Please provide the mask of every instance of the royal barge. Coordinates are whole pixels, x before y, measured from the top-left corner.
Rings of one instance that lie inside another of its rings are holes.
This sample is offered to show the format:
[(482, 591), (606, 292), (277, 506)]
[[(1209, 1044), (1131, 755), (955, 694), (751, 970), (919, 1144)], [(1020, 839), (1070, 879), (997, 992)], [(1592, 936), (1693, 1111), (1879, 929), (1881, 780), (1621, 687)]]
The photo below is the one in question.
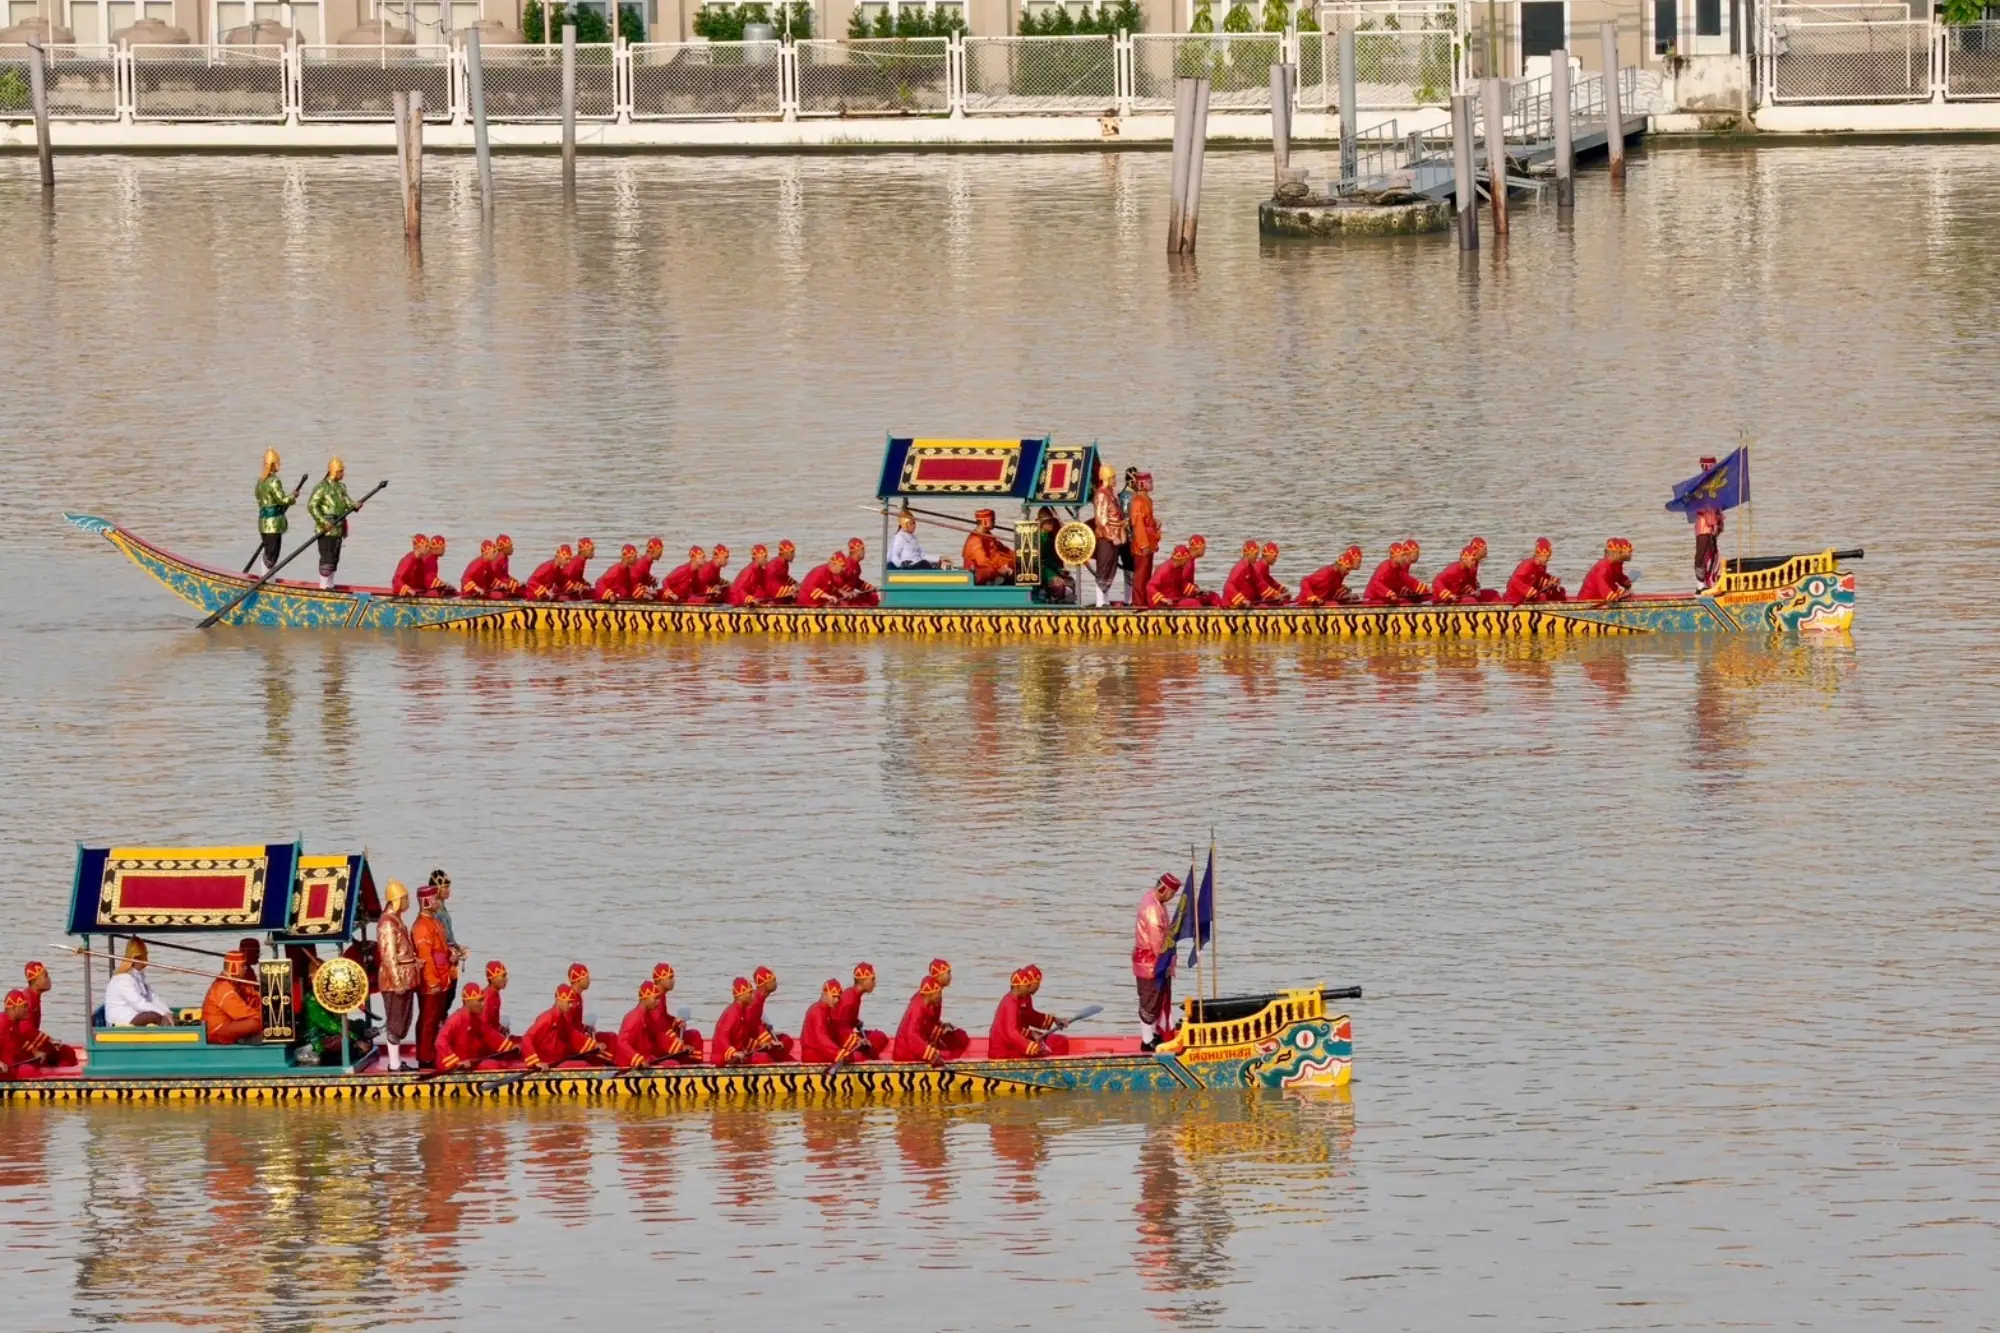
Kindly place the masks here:
[(642, 635), (754, 635), (794, 637), (947, 636), (1042, 639), (1573, 638), (1655, 634), (1793, 633), (1848, 630), (1854, 615), (1855, 579), (1841, 564), (1861, 552), (1835, 550), (1728, 561), (1712, 587), (1684, 593), (1642, 593), (1607, 602), (1288, 606), (1184, 609), (1101, 608), (1045, 601), (1032, 513), (1039, 507), (1066, 510), (1086, 541), (1089, 528), (1073, 519), (1087, 499), (1086, 484), (1098, 465), (1096, 446), (1059, 446), (1046, 439), (950, 441), (890, 438), (874, 506), (885, 514), (881, 556), (886, 556), (888, 505), (922, 501), (1018, 502), (1023, 518), (1014, 528), (1022, 565), (1015, 583), (979, 586), (966, 569), (876, 569), (882, 605), (872, 607), (728, 606), (619, 602), (496, 600), (394, 595), (388, 587), (342, 586), (328, 590), (304, 581), (258, 580), (181, 557), (102, 517), (67, 513), (71, 525), (102, 537), (196, 610), (222, 624), (295, 629), (437, 630), (526, 641)]
[[(211, 1046), (197, 1010), (181, 1009), (173, 1025), (113, 1027), (94, 997), (102, 978), (90, 960), (118, 953), (92, 944), (141, 938), (157, 949), (205, 935), (260, 937), (274, 955), (298, 945), (360, 952), (381, 909), (365, 853), (312, 856), (292, 843), (212, 848), (79, 848), (67, 930), (84, 956), (81, 1002), (87, 1014), (85, 1040), (72, 1067), (23, 1067), (0, 1087), (0, 1104), (99, 1102), (326, 1102), (416, 1103), (566, 1099), (694, 1104), (964, 1100), (1070, 1092), (1112, 1094), (1244, 1089), (1342, 1089), (1351, 1081), (1352, 1019), (1333, 1002), (1358, 997), (1359, 991), (1304, 987), (1265, 994), (1183, 1002), (1183, 1022), (1173, 1039), (1146, 1053), (1135, 1038), (1072, 1036), (1068, 1055), (1035, 1059), (987, 1059), (984, 1039), (974, 1038), (964, 1057), (940, 1065), (876, 1062), (831, 1066), (792, 1063), (748, 1066), (671, 1065), (634, 1070), (568, 1065), (537, 1071), (501, 1068), (462, 1073), (382, 1072), (379, 1047), (341, 1040), (334, 1064), (311, 1063), (299, 1046), (302, 986), (289, 956), (261, 957), (254, 972), (264, 1020), (261, 1038)], [(327, 1009), (360, 1020), (369, 1001), (365, 971), (348, 967), (344, 994), (336, 957), (315, 968), (309, 993)]]

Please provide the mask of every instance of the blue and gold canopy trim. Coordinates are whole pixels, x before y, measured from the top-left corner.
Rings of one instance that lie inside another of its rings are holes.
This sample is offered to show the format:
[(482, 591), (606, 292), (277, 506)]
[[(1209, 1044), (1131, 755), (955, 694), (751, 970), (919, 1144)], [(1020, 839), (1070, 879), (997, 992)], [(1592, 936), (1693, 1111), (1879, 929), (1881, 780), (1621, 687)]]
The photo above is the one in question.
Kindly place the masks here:
[(301, 848), (295, 843), (197, 848), (79, 847), (69, 923), (70, 934), (117, 933), (166, 933), (235, 930), (261, 932), (281, 930), (288, 924)]
[(1055, 446), (1048, 437), (1011, 440), (936, 439), (892, 436), (888, 438), (877, 499), (965, 497), (1041, 503), (1079, 505), (1088, 498), (1090, 477), (1095, 465), (1096, 446)]
[(364, 852), (350, 855), (301, 856), (284, 926), (273, 935), (276, 943), (344, 942), (351, 936), (357, 908), (364, 897), (374, 898), (373, 883)]

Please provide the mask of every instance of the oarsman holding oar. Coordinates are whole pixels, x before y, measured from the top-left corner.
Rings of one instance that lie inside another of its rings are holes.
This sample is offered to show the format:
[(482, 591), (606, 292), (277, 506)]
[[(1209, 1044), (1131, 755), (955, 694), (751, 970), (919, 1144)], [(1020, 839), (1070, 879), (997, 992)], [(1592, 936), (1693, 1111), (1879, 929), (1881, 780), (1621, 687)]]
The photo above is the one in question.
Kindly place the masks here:
[[(298, 501), (298, 490), (287, 493), (278, 474), (281, 464), (281, 457), (277, 450), (268, 448), (264, 456), (262, 474), (254, 492), (259, 511), (258, 524), (260, 551), (251, 559), (254, 564), (260, 557), (266, 576), (275, 569), (280, 558), (283, 537), (288, 529), (287, 511)], [(302, 490), (306, 477), (302, 475), (299, 486)]]
[(348, 532), (348, 517), (358, 509), (344, 485), (344, 464), (339, 457), (329, 460), (326, 476), (314, 490), (308, 501), (308, 510), (315, 523), (319, 556), (320, 587), (332, 591), (344, 539)]

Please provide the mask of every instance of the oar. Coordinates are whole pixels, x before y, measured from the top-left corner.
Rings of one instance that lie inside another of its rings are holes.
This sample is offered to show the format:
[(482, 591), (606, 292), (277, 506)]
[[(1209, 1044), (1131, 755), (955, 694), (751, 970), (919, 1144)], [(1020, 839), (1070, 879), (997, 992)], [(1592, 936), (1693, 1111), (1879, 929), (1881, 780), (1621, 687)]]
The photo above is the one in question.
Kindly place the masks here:
[[(262, 550), (261, 540), (258, 547), (243, 567), (242, 571), (245, 575), (256, 562)], [(293, 495), (295, 502), (298, 495), (302, 493), (309, 478), (309, 473), (302, 475)]]
[[(280, 563), (227, 604), (198, 623), (197, 629), (208, 629), (258, 591), (301, 554), (315, 544), (317, 538), (317, 533), (300, 545)], [(364, 496), (348, 514), (358, 513), (372, 497), (388, 486), (388, 481), (384, 480)]]
[(1103, 1011), (1104, 1005), (1092, 1005), (1084, 1008), (1068, 1019), (1059, 1020), (1048, 1028), (1030, 1028), (1030, 1032), (1037, 1032), (1045, 1035), (1058, 1029), (1067, 1027), (1095, 1016)]
[[(229, 977), (213, 973), (206, 969), (184, 967), (162, 962), (148, 960), (148, 967), (165, 971), (198, 976), (211, 980), (229, 980), (249, 983), (254, 979), (242, 977)], [(125, 961), (117, 955), (84, 949), (80, 947), (67, 946), (69, 952), (89, 958)]]

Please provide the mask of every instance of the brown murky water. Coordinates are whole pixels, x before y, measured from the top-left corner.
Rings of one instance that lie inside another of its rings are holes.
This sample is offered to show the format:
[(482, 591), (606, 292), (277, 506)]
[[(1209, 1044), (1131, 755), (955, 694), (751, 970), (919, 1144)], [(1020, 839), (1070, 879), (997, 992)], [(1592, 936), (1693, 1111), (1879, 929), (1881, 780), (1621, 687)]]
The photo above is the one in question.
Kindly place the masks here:
[[(1508, 254), (1461, 268), (1442, 240), (1343, 248), (1260, 246), (1249, 211), (1267, 160), (1213, 155), (1198, 269), (1164, 263), (1163, 155), (587, 162), (575, 216), (561, 211), (552, 163), (508, 161), (490, 256), (458, 162), (434, 175), (424, 267), (405, 265), (388, 160), (70, 160), (45, 218), (26, 161), (0, 163), (8, 389), (0, 413), (1, 955), (55, 957), (74, 841), (235, 842), (301, 834), (316, 849), (366, 845), (387, 875), (452, 869), (460, 933), (535, 996), (575, 957), (599, 973), (598, 1020), (663, 956), (704, 1018), (751, 965), (775, 966), (792, 1010), (861, 956), (883, 969), (885, 1018), (934, 953), (956, 961), (958, 1016), (979, 1025), (1013, 965), (1040, 962), (1054, 1003), (1129, 1009), (1129, 909), (1146, 882), (1217, 830), (1223, 984), (1363, 983), (1352, 1102), (1170, 1098), (874, 1110), (291, 1112), (199, 1110), (0, 1111), (0, 1209), (11, 1326), (539, 1326), (649, 1317), (680, 1326), (1410, 1328), (1992, 1325), (1998, 1137), (1993, 1120), (1995, 622), (1981, 591), (2000, 544), (1992, 253), (2000, 210), (1989, 145), (1652, 152), (1619, 200), (1588, 175), (1573, 234), (1528, 209)], [(1345, 544), (1420, 535), (1433, 562), (1479, 531), (1502, 568), (1543, 532), (1573, 584), (1606, 533), (1632, 536), (1645, 589), (1685, 584), (1689, 536), (1659, 504), (1696, 455), (1756, 440), (1761, 550), (1866, 545), (1852, 642), (1174, 646), (669, 642), (524, 650), (463, 641), (214, 632), (59, 513), (100, 512), (204, 560), (242, 563), (257, 455), (278, 443), (292, 477), (340, 451), (360, 486), (393, 479), (350, 545), (350, 573), (385, 578), (412, 530), (514, 535), (525, 557), (564, 539), (797, 540), (808, 554), (878, 528), (861, 512), (885, 430), (974, 435), (1053, 431), (1154, 471), (1169, 532), (1279, 539), (1291, 579)], [(59, 963), (54, 1023), (73, 1031), (77, 974)]]

